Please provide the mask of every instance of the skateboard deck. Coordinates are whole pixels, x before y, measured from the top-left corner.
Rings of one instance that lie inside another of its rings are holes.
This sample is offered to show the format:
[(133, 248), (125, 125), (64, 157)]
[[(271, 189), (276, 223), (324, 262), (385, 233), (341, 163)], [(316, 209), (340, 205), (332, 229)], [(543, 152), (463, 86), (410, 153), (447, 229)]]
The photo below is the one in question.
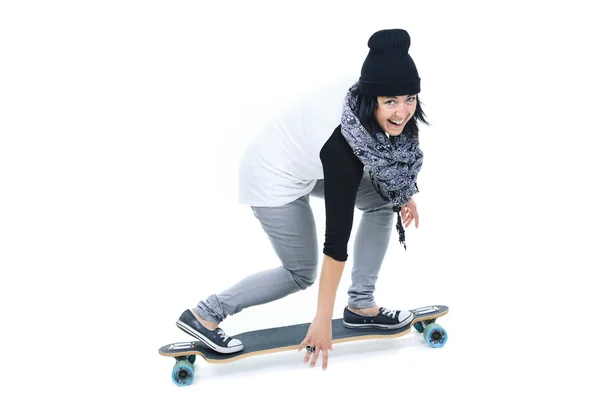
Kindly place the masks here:
[[(165, 345), (159, 348), (159, 355), (173, 357), (177, 360), (171, 377), (176, 385), (183, 386), (191, 384), (194, 375), (193, 364), (197, 355), (201, 356), (207, 363), (225, 363), (253, 356), (296, 349), (306, 336), (310, 323), (298, 324), (264, 329), (246, 332), (231, 336), (241, 341), (244, 347), (242, 351), (227, 354), (216, 352), (200, 341), (177, 342)], [(417, 331), (423, 334), (426, 342), (432, 347), (441, 347), (447, 342), (447, 333), (440, 325), (435, 323), (437, 319), (447, 314), (449, 310), (448, 306), (436, 305), (409, 310), (414, 314), (414, 319), (410, 324), (398, 329), (360, 328), (347, 328), (343, 325), (342, 318), (332, 319), (332, 344), (368, 339), (397, 338), (409, 333), (414, 325)]]

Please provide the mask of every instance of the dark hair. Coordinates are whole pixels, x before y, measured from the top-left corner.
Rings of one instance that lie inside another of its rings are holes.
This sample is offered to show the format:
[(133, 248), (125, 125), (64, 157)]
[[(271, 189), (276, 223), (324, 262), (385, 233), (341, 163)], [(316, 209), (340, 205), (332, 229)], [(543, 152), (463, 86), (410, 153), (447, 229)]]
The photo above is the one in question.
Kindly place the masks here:
[[(362, 94), (357, 92), (357, 108), (355, 111), (361, 123), (369, 133), (373, 136), (377, 133), (384, 133), (383, 129), (379, 126), (374, 114), (378, 107), (377, 97)], [(410, 136), (414, 136), (418, 137), (419, 129), (418, 122), (421, 122), (429, 126), (429, 122), (426, 119), (426, 115), (423, 110), (419, 97), (417, 95), (417, 103), (414, 115), (407, 123), (402, 133)]]

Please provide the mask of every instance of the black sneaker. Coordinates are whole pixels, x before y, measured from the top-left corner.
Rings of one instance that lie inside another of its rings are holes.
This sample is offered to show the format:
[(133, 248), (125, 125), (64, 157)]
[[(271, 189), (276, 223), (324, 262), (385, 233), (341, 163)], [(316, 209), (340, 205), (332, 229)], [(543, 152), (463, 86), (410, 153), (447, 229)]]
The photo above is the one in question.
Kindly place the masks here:
[(190, 310), (188, 309), (180, 316), (176, 324), (180, 329), (198, 339), (214, 350), (221, 353), (231, 353), (243, 350), (243, 345), (241, 341), (237, 339), (233, 339), (227, 336), (221, 328), (217, 328), (213, 331), (208, 329), (202, 325)]
[(378, 315), (372, 317), (359, 315), (351, 311), (346, 307), (344, 310), (343, 321), (343, 325), (348, 328), (363, 328), (398, 329), (410, 324), (414, 318), (414, 315), (408, 311), (390, 310), (383, 307), (380, 307)]

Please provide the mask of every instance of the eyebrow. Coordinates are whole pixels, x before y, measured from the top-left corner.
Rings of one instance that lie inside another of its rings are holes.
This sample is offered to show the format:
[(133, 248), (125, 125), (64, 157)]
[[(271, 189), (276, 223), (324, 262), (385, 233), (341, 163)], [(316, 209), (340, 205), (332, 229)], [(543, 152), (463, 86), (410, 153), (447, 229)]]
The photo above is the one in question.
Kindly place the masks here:
[[(385, 96), (385, 98), (397, 99), (400, 96)], [(414, 97), (417, 95), (415, 94), (412, 94), (408, 95), (405, 96), (409, 97)]]

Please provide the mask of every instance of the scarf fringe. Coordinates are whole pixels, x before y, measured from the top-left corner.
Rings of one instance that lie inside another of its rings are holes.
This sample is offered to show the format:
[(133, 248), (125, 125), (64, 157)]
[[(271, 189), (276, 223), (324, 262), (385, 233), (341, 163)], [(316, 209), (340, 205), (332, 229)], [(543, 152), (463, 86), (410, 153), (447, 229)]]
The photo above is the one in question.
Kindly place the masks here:
[(393, 207), (393, 209), (397, 214), (398, 217), (396, 227), (397, 230), (399, 235), (399, 241), (401, 245), (403, 245), (405, 250), (407, 250), (406, 244), (405, 241), (405, 231), (402, 224), (402, 219), (400, 213), (400, 209), (396, 207)]

